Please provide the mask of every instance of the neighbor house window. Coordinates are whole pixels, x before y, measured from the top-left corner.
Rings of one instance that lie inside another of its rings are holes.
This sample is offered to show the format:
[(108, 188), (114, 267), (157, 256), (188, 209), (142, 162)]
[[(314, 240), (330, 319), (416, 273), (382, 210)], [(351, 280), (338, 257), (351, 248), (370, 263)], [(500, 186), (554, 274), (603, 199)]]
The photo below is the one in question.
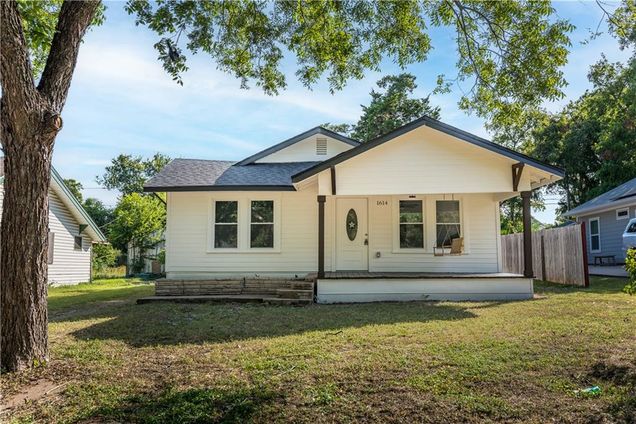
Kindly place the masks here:
[(82, 250), (82, 237), (80, 236), (75, 236), (74, 239), (74, 249), (77, 250)]
[(271, 200), (258, 200), (256, 201), (251, 201), (250, 212), (250, 248), (274, 248), (274, 202)]
[(600, 222), (599, 218), (594, 218), (589, 220), (590, 244), (590, 250), (593, 252), (600, 252), (601, 248), (600, 243)]
[(461, 233), (460, 214), (460, 206), (458, 200), (443, 200), (439, 201), (436, 201), (436, 247), (450, 246), (452, 239), (460, 237)]
[(422, 200), (399, 200), (399, 234), (400, 248), (424, 248), (424, 231)]
[(616, 219), (619, 220), (628, 219), (629, 217), (629, 208), (625, 208), (621, 209), (617, 209), (616, 212)]
[(215, 201), (214, 228), (214, 248), (237, 248), (238, 238), (238, 201)]

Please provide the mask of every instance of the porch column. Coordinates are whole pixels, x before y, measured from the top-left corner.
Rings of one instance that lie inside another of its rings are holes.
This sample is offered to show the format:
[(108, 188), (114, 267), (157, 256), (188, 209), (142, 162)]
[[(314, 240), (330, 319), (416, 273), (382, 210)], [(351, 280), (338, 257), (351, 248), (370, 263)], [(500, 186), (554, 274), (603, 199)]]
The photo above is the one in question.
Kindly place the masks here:
[(524, 257), (524, 277), (534, 278), (533, 267), (532, 237), (531, 218), (531, 208), (530, 204), (531, 196), (531, 191), (521, 191), (522, 203), (523, 231)]
[(325, 230), (325, 206), (326, 196), (322, 195), (317, 196), (318, 206), (318, 278), (324, 278), (325, 272), (324, 262)]

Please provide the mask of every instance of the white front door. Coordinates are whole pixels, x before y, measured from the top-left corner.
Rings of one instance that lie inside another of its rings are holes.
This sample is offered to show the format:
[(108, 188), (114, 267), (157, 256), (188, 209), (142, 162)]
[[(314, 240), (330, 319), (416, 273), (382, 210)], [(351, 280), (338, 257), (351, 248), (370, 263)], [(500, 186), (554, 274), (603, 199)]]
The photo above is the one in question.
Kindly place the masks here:
[(336, 244), (337, 242), (336, 260), (337, 270), (368, 270), (368, 240), (367, 217), (367, 198), (337, 198), (336, 203), (337, 212), (336, 215)]

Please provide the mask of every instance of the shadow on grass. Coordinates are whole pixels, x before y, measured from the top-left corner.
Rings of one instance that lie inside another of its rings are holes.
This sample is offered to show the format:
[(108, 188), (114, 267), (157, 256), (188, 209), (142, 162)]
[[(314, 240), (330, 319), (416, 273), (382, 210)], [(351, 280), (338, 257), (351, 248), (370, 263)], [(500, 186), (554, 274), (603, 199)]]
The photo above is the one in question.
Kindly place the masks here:
[(153, 394), (137, 395), (122, 400), (119, 405), (100, 408), (90, 417), (111, 420), (119, 422), (151, 423), (155, 424), (164, 423), (174, 423), (243, 422), (250, 421), (261, 409), (282, 397), (266, 389), (257, 389), (236, 388), (229, 390), (222, 390), (210, 388), (203, 389), (190, 389), (183, 391), (169, 389), (157, 395)]
[(121, 305), (84, 315), (83, 319), (110, 318), (73, 332), (74, 337), (85, 340), (100, 339), (121, 340), (134, 347), (188, 343), (223, 342), (255, 338), (285, 336), (314, 331), (337, 332), (344, 329), (376, 325), (438, 321), (451, 321), (472, 318), (476, 315), (468, 310), (469, 305), (426, 302), (384, 303), (335, 305), (314, 305), (305, 307), (273, 306), (258, 304), (167, 304)]

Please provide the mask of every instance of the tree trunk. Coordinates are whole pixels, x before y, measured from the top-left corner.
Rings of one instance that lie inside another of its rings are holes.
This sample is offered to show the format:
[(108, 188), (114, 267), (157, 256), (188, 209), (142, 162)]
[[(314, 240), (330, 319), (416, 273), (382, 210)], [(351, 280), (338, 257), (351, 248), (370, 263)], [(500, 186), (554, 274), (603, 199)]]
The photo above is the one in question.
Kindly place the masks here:
[(55, 138), (62, 126), (61, 113), (67, 96), (81, 41), (99, 5), (99, 1), (65, 1), (61, 7), (47, 62), (37, 89), (34, 83), (27, 45), (17, 2), (0, 1), (0, 81), (2, 85), (0, 140), (5, 154), (4, 198), (0, 234), (0, 311), (2, 319), (0, 365), (5, 370), (13, 371), (44, 363), (48, 360), (48, 331), (47, 300), (48, 196), (52, 155)]
[[(14, 123), (2, 107), (2, 137), (5, 156), (4, 163), (5, 168), (2, 230), (0, 234), (1, 256), (0, 278), (2, 289), (1, 365), (8, 370), (18, 370), (48, 361), (47, 338), (47, 300), (48, 196), (53, 142), (57, 130), (46, 129), (47, 123), (30, 125), (34, 120)], [(29, 127), (31, 131), (22, 131)]]

